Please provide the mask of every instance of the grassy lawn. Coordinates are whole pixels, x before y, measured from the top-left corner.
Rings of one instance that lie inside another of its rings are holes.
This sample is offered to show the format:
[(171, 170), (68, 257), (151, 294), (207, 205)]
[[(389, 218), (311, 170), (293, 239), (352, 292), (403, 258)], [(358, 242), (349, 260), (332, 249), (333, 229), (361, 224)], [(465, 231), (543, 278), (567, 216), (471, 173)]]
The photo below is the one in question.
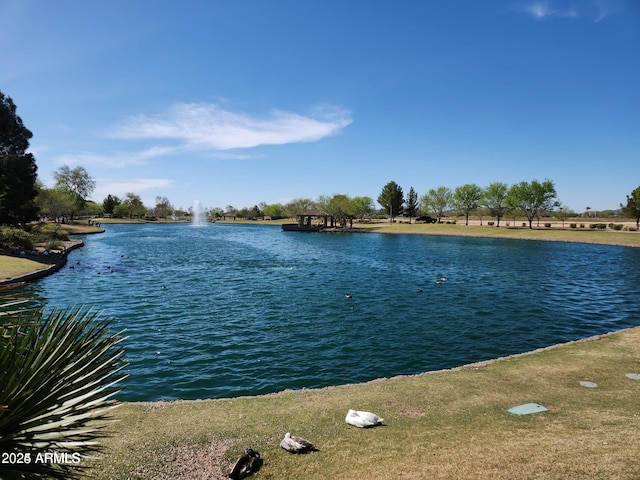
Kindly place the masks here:
[[(288, 391), (264, 396), (213, 400), (123, 404), (116, 412), (118, 421), (109, 427), (103, 458), (91, 464), (90, 478), (111, 479), (223, 478), (247, 445), (261, 452), (265, 463), (255, 479), (387, 479), (495, 479), (640, 478), (637, 448), (640, 443), (640, 381), (627, 378), (624, 374), (640, 371), (640, 327), (617, 333), (521, 355), (452, 370), (377, 380), (369, 383), (312, 390)], [(367, 430), (348, 426), (343, 420), (349, 408), (373, 411), (385, 419), (385, 426)], [(304, 455), (292, 455), (279, 448), (279, 441), (287, 431), (306, 437), (319, 447), (320, 451)], [(541, 403), (550, 411), (523, 417), (506, 412), (508, 408), (530, 402)], [(598, 388), (585, 388), (578, 383), (584, 379), (598, 384)]]
[(25, 258), (2, 255), (0, 255), (0, 281), (3, 281), (22, 276), (35, 271), (43, 270), (51, 266), (49, 263), (43, 263)]
[[(0, 281), (8, 280), (26, 275), (30, 273), (46, 269), (50, 267), (52, 263), (51, 258), (45, 257), (32, 257), (28, 258), (18, 257), (11, 255), (4, 255), (0, 249)], [(98, 227), (85, 224), (73, 223), (75, 224), (65, 224), (64, 227), (70, 234), (81, 234), (100, 233), (105, 230)]]
[(358, 229), (382, 233), (423, 234), (430, 235), (473, 236), (482, 237), (571, 242), (632, 246), (640, 247), (640, 232), (602, 230), (586, 228), (581, 229), (559, 228), (535, 228), (531, 230), (527, 228), (499, 228), (486, 226), (457, 224), (404, 224), (373, 223), (369, 224), (355, 224)]

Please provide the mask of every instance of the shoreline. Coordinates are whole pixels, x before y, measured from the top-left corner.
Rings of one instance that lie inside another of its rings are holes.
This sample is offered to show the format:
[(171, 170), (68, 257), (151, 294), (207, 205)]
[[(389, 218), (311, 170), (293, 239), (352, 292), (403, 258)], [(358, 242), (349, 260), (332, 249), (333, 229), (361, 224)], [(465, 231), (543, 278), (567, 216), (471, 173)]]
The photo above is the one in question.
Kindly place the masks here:
[(140, 405), (151, 407), (155, 406), (195, 402), (208, 402), (227, 401), (247, 399), (259, 399), (265, 397), (277, 396), (302, 392), (320, 392), (324, 390), (359, 387), (386, 381), (392, 381), (404, 379), (414, 379), (431, 375), (438, 375), (468, 370), (479, 370), (500, 362), (512, 360), (554, 350), (556, 349), (584, 343), (597, 342), (611, 336), (636, 330), (640, 331), (640, 325), (638, 325), (578, 339), (536, 348), (524, 352), (511, 354), (452, 367), (409, 374), (402, 374), (380, 377), (365, 381), (308, 388), (304, 387), (299, 389), (289, 388), (269, 393), (250, 395), (243, 395), (232, 397), (199, 398), (191, 399), (149, 400), (129, 401), (125, 400), (119, 401), (123, 404)]
[[(99, 479), (123, 478), (141, 470), (150, 474), (146, 478), (170, 478), (199, 479), (205, 470), (210, 478), (223, 479), (244, 447), (251, 445), (267, 459), (264, 472), (269, 478), (349, 478), (360, 479), (379, 478), (379, 471), (406, 472), (406, 478), (539, 478), (585, 477), (592, 478), (637, 478), (637, 462), (632, 461), (639, 436), (636, 416), (640, 384), (624, 375), (637, 370), (639, 326), (444, 370), (381, 378), (366, 382), (309, 389), (285, 390), (269, 394), (215, 399), (123, 402), (117, 410), (105, 444), (104, 456), (91, 466)], [(284, 433), (291, 429), (317, 443), (321, 452), (312, 456), (294, 456), (283, 453), (278, 444)], [(344, 412), (353, 407), (372, 411), (386, 418), (385, 428), (363, 431), (344, 426)], [(509, 407), (534, 401), (548, 408), (546, 413), (523, 417), (508, 412)], [(584, 388), (582, 381), (596, 382), (595, 388)]]
[[(469, 219), (469, 225), (465, 225), (456, 219), (456, 223), (429, 224), (419, 223), (376, 221), (368, 223), (355, 223), (353, 228), (345, 230), (337, 229), (326, 232), (334, 234), (345, 233), (369, 233), (461, 237), (496, 238), (502, 239), (592, 244), (610, 246), (640, 248), (640, 232), (630, 231), (613, 231), (608, 228), (603, 230), (587, 228), (565, 228), (560, 220), (551, 222), (551, 227), (536, 227), (532, 229), (509, 226), (494, 227), (475, 219)], [(54, 273), (66, 264), (66, 253), (64, 262), (59, 265), (37, 270), (27, 271), (14, 277), (8, 277), (0, 281), (0, 285), (15, 284), (35, 280)], [(217, 220), (211, 224), (232, 225), (265, 225), (279, 227), (291, 219), (281, 219), (279, 220)], [(102, 233), (106, 230), (101, 227), (77, 224), (65, 225), (71, 235)], [(124, 219), (95, 219), (102, 224), (165, 224), (184, 224), (189, 223), (184, 221), (162, 221), (158, 222), (132, 221)], [(582, 221), (583, 225), (602, 223), (608, 224), (610, 220), (616, 220), (628, 227), (634, 227), (636, 223), (626, 220), (614, 219), (589, 219), (592, 221)], [(305, 232), (289, 232), (289, 234), (312, 234)], [(43, 263), (41, 258), (31, 258), (36, 262)], [(564, 222), (564, 224), (574, 223), (573, 219)], [(0, 261), (3, 255), (0, 251)]]
[[(68, 255), (71, 251), (84, 246), (84, 242), (78, 239), (63, 242), (65, 247), (64, 250), (58, 253), (52, 253), (43, 263), (41, 255), (22, 255), (10, 253), (4, 253), (0, 254), (0, 258), (4, 256), (15, 258), (15, 257), (32, 261), (44, 265), (49, 265), (45, 268), (36, 270), (0, 281), (0, 286), (24, 283), (42, 278), (52, 274), (58, 271), (66, 265)], [(52, 259), (56, 261), (51, 262)]]

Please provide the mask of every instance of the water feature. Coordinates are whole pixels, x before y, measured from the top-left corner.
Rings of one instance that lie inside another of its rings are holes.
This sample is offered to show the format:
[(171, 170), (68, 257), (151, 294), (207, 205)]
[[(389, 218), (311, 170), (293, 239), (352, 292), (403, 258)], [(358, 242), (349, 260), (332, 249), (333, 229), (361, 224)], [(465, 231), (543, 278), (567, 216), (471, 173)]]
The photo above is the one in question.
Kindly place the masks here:
[(192, 210), (192, 216), (191, 221), (192, 225), (198, 227), (206, 225), (207, 221), (206, 214), (202, 205), (199, 200), (195, 200)]
[(304, 234), (283, 232), (276, 226), (217, 224), (198, 229), (182, 224), (107, 225), (105, 234), (84, 236), (85, 247), (70, 253), (69, 268), (24, 287), (50, 306), (92, 305), (115, 319), (117, 327), (127, 329), (126, 351), (130, 364), (126, 390), (119, 397), (126, 400), (190, 399), (262, 394), (290, 388), (319, 387), (452, 367), (640, 325), (640, 249), (594, 245), (491, 239), (369, 234)]

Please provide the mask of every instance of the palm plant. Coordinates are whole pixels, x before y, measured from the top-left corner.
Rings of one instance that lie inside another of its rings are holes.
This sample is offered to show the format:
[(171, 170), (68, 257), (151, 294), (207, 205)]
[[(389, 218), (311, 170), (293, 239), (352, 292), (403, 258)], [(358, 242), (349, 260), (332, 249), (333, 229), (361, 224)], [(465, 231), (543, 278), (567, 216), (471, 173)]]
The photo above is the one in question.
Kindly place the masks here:
[[(112, 397), (120, 391), (118, 384), (125, 376), (123, 369), (126, 364), (122, 342), (122, 332), (110, 333), (111, 319), (103, 319), (92, 309), (78, 308), (45, 312), (43, 308), (35, 308), (0, 312), (0, 450), (7, 458), (0, 462), (0, 478), (48, 478), (65, 479), (76, 478), (82, 474), (84, 460), (101, 449), (97, 441), (103, 433), (103, 427), (112, 421), (111, 412), (119, 403)], [(4, 306), (17, 303), (21, 300), (4, 302)]]

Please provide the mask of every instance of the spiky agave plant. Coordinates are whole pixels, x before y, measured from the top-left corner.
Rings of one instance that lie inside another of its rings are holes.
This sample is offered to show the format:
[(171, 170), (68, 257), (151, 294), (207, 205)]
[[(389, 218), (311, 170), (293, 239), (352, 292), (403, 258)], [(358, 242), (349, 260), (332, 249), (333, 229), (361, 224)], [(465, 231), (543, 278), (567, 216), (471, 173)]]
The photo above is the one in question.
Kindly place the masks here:
[(45, 478), (68, 479), (80, 476), (87, 458), (101, 449), (97, 441), (103, 434), (103, 427), (112, 421), (111, 412), (119, 403), (112, 397), (120, 391), (118, 384), (125, 376), (123, 369), (126, 364), (122, 344), (122, 332), (114, 333), (110, 331), (112, 320), (100, 318), (100, 313), (81, 307), (71, 309), (53, 310), (46, 314), (42, 309), (29, 309), (17, 314), (0, 315), (0, 456), (0, 478)]

